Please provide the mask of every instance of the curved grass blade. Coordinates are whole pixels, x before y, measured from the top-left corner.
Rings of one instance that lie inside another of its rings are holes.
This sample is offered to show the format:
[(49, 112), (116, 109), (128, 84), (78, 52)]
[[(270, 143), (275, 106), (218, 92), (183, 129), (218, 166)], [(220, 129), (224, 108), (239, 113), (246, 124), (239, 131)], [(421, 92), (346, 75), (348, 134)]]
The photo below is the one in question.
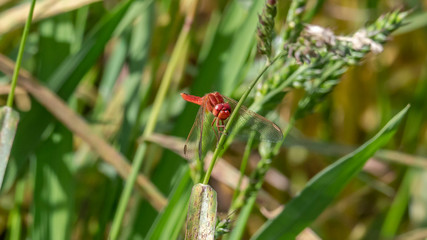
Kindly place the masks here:
[(192, 183), (189, 170), (187, 166), (183, 166), (176, 174), (176, 184), (171, 192), (169, 199), (168, 204), (161, 214), (160, 213), (152, 225), (152, 226), (145, 239), (178, 239), (179, 234), (180, 234), (185, 221), (186, 211), (188, 205), (188, 201), (191, 191), (192, 187)]
[(62, 125), (58, 124), (55, 128), (54, 133), (42, 144), (37, 152), (37, 160), (32, 168), (34, 177), (34, 198), (32, 207), (34, 222), (32, 226), (31, 239), (37, 240), (60, 239), (71, 239), (72, 227), (73, 220), (75, 216), (74, 203), (75, 185), (73, 176), (72, 161), (70, 154), (73, 150), (73, 137), (71, 132)]
[(398, 230), (402, 223), (402, 219), (407, 209), (409, 202), (415, 197), (411, 195), (411, 188), (417, 173), (414, 168), (409, 168), (406, 172), (404, 176), (401, 184), (398, 191), (395, 196), (390, 208), (387, 212), (385, 216), (384, 221), (381, 228), (380, 237), (382, 239), (392, 239), (397, 236)]
[(408, 105), (387, 123), (385, 127), (371, 139), (353, 152), (345, 156), (325, 169), (314, 177), (297, 197), (290, 201), (283, 211), (275, 218), (270, 220), (256, 233), (252, 239), (294, 239), (301, 231), (312, 223), (335, 198), (353, 177), (361, 170), (365, 163), (375, 152), (389, 141), (396, 131), (399, 124), (409, 107)]
[(214, 37), (212, 45), (206, 58), (200, 67), (200, 72), (194, 82), (191, 92), (200, 95), (211, 90), (211, 83), (216, 84), (216, 89), (225, 94), (230, 95), (231, 91), (236, 87), (239, 73), (255, 43), (254, 36), (258, 20), (257, 15), (262, 9), (265, 1), (254, 1), (250, 9), (246, 9), (237, 1), (232, 1), (223, 17), (221, 22)]

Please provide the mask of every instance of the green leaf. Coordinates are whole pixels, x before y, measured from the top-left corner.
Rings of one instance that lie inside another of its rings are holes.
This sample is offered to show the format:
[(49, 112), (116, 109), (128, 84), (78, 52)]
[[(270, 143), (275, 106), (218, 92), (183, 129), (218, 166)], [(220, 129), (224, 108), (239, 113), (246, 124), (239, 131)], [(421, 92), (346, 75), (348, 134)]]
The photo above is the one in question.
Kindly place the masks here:
[(34, 220), (31, 239), (71, 239), (71, 229), (74, 211), (74, 179), (72, 171), (72, 166), (73, 160), (70, 154), (73, 149), (72, 135), (63, 125), (59, 125), (56, 129), (44, 143), (37, 153), (37, 161), (35, 161), (35, 171), (33, 211)]
[(177, 171), (176, 177), (177, 183), (172, 190), (170, 195), (168, 204), (161, 214), (160, 213), (152, 225), (152, 226), (145, 239), (178, 239), (179, 234), (185, 221), (186, 211), (188, 206), (188, 202), (191, 191), (192, 186), (192, 182), (190, 177), (189, 170), (187, 166), (181, 167), (181, 171)]
[(405, 174), (403, 178), (402, 182), (397, 193), (394, 198), (393, 202), (384, 220), (383, 225), (381, 229), (381, 237), (385, 239), (390, 239), (396, 236), (399, 226), (401, 225), (403, 216), (406, 211), (411, 197), (410, 193), (410, 189), (413, 183), (413, 180), (416, 174), (415, 169), (408, 169)]
[(235, 227), (233, 228), (231, 233), (227, 239), (230, 240), (237, 240), (242, 239), (242, 235), (244, 234), (247, 223), (251, 213), (255, 204), (256, 198), (255, 194), (252, 195), (245, 203), (240, 211), (238, 219), (236, 220)]
[(154, 19), (155, 8), (154, 2), (140, 1), (135, 1), (130, 9), (127, 18), (131, 13), (135, 22), (131, 25), (132, 27), (130, 35), (128, 51), (129, 67), (130, 72), (128, 77), (124, 82), (125, 97), (124, 102), (124, 117), (120, 131), (119, 141), (121, 150), (125, 155), (130, 156), (129, 152), (132, 152), (131, 146), (135, 139), (140, 134), (139, 127), (139, 122), (141, 115), (141, 110), (145, 108), (147, 98), (151, 93), (150, 91), (152, 83), (144, 84), (141, 88), (141, 77), (149, 56), (153, 34), (153, 29), (155, 24)]
[(256, 233), (252, 239), (294, 239), (301, 231), (312, 223), (337, 196), (347, 184), (363, 167), (366, 162), (375, 152), (389, 141), (397, 130), (399, 124), (409, 108), (409, 105), (391, 119), (385, 127), (371, 139), (353, 152), (347, 155), (328, 167), (311, 179), (307, 185), (301, 193), (287, 204), (284, 210), (275, 218), (270, 220)]
[(71, 22), (73, 15), (70, 13), (64, 14), (47, 19), (41, 22), (38, 29), (39, 37), (38, 47), (39, 53), (37, 56), (37, 62), (36, 77), (41, 81), (47, 81), (55, 71), (71, 53), (71, 46), (75, 39), (74, 29)]
[[(249, 9), (245, 9), (242, 3), (234, 0), (230, 5), (225, 13), (214, 37), (212, 44), (206, 57), (200, 66), (200, 71), (196, 79), (192, 88), (193, 92), (197, 94), (204, 94), (212, 90), (213, 85), (216, 83), (215, 89), (226, 95), (230, 95), (236, 86), (237, 77), (254, 45), (255, 41), (255, 32), (258, 20), (257, 15), (261, 10), (264, 3), (263, 1), (253, 1), (252, 5)], [(203, 52), (207, 51), (204, 48)]]
[(126, 41), (127, 36), (120, 36), (116, 39), (116, 43), (108, 60), (105, 67), (102, 78), (99, 85), (99, 95), (97, 100), (97, 104), (95, 113), (104, 112), (106, 104), (110, 102), (111, 98), (113, 98), (114, 94), (114, 87), (124, 64), (128, 47), (127, 39)]
[(23, 217), (21, 213), (23, 210), (23, 206), (25, 191), (25, 189), (27, 181), (28, 180), (23, 178), (23, 179), (18, 180), (16, 185), (15, 192), (15, 205), (11, 211), (10, 212), (8, 218), (8, 226), (7, 235), (6, 239), (13, 240), (18, 240), (22, 239), (21, 234), (22, 236), (23, 228), (23, 223), (22, 219)]
[(394, 32), (393, 35), (402, 35), (416, 30), (425, 28), (427, 25), (427, 12), (419, 12), (419, 13), (409, 16), (405, 22), (408, 24), (404, 25)]

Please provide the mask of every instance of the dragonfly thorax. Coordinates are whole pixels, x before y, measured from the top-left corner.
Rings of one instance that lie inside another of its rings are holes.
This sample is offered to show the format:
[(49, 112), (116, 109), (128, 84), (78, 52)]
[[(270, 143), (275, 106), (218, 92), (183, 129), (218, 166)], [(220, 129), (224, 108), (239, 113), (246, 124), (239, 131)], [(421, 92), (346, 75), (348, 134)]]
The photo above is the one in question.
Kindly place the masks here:
[(217, 103), (212, 111), (212, 114), (216, 117), (221, 120), (225, 120), (230, 116), (231, 112), (231, 108), (229, 104), (227, 103), (219, 103), (218, 105)]

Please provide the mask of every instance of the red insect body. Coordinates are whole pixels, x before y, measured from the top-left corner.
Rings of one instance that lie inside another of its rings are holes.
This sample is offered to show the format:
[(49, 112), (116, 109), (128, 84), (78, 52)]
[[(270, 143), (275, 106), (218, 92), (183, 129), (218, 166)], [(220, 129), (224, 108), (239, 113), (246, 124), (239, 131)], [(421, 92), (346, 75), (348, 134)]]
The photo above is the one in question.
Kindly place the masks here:
[[(198, 152), (198, 156), (201, 160), (203, 150), (206, 150), (206, 146), (202, 144), (202, 135), (205, 116), (210, 112), (214, 117), (211, 126), (218, 141), (220, 136), (224, 133), (225, 126), (225, 122), (230, 116), (237, 104), (235, 100), (226, 97), (217, 92), (209, 93), (201, 97), (191, 95), (183, 93), (180, 94), (184, 100), (197, 104), (201, 106), (192, 128), (187, 138), (187, 141), (184, 147), (184, 154), (188, 157), (187, 153), (191, 154), (194, 150)], [(243, 124), (242, 128), (247, 126), (252, 134), (253, 129), (258, 133), (261, 140), (276, 142), (280, 141), (282, 139), (283, 135), (279, 127), (270, 121), (259, 115), (251, 111), (242, 105), (239, 110), (239, 116), (240, 124)], [(198, 136), (197, 145), (191, 145), (188, 149), (190, 137), (195, 135), (191, 133), (196, 133), (196, 136)]]
[[(212, 113), (215, 117), (212, 122), (211, 125), (214, 131), (216, 137), (218, 142), (220, 134), (224, 132), (223, 131), (225, 127), (225, 123), (224, 121), (228, 119), (231, 114), (231, 108), (229, 103), (224, 102), (224, 99), (219, 92), (209, 93), (202, 97), (195, 96), (183, 93), (181, 93), (182, 98), (187, 101), (203, 106), (203, 103), (206, 110)], [(216, 125), (216, 132), (213, 126)]]
[(195, 96), (183, 93), (181, 93), (182, 98), (187, 101), (190, 102), (200, 105), (202, 105), (206, 100), (206, 109), (210, 112), (217, 118), (220, 120), (227, 120), (231, 113), (231, 108), (229, 104), (224, 102), (224, 100), (220, 93), (216, 92), (213, 93), (209, 93), (202, 97)]
[(190, 102), (200, 105), (202, 105), (203, 102), (202, 97), (195, 96), (184, 93), (181, 93), (182, 98), (187, 101)]

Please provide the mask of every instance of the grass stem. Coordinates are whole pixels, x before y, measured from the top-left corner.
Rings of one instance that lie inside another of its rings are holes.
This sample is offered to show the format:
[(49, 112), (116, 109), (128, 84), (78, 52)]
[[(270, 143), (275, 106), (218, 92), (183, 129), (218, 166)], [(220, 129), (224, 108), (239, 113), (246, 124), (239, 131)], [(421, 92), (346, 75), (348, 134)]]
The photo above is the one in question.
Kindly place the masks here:
[(7, 106), (12, 108), (14, 97), (16, 87), (20, 68), (24, 51), (27, 38), (31, 24), (34, 10), (35, 6), (36, 0), (32, 0), (29, 13), (26, 22), (22, 36), (18, 52), (18, 54), (14, 71), (12, 78), (10, 92), (8, 96), (7, 102)]
[(232, 205), (236, 200), (240, 193), (241, 184), (244, 178), (247, 165), (250, 155), (252, 148), (253, 143), (255, 136), (255, 132), (252, 132), (250, 136), (246, 145), (245, 151), (242, 160), (240, 170), (240, 176), (234, 192), (233, 194), (232, 201)]

